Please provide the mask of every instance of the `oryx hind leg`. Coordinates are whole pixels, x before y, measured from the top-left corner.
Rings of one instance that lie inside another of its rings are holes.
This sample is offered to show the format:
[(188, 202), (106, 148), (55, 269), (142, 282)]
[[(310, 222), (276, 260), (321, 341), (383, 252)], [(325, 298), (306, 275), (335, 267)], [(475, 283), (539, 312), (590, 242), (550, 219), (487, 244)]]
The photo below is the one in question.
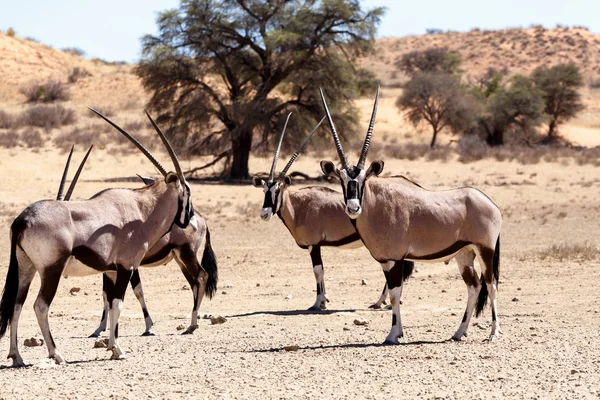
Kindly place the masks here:
[(65, 360), (57, 349), (49, 327), (48, 316), (49, 308), (55, 296), (62, 273), (70, 256), (62, 256), (59, 260), (52, 264), (39, 269), (40, 275), (41, 285), (38, 296), (34, 304), (34, 308), (39, 325), (48, 350), (48, 357), (55, 360), (56, 364), (66, 364)]
[(477, 252), (478, 259), (480, 263), (482, 272), (482, 289), (480, 293), (476, 312), (479, 314), (483, 309), (485, 305), (485, 295), (488, 295), (491, 303), (492, 315), (492, 325), (489, 340), (491, 342), (496, 341), (501, 333), (497, 308), (497, 297), (499, 274), (500, 242), (499, 237), (496, 242), (495, 248), (491, 247), (480, 247)]
[(467, 332), (469, 325), (477, 300), (480, 288), (480, 284), (474, 266), (474, 260), (476, 256), (475, 252), (469, 247), (465, 247), (456, 255), (456, 259), (460, 273), (464, 281), (467, 286), (468, 296), (466, 309), (459, 327), (458, 329), (451, 339), (459, 342), (462, 338), (467, 336)]
[(369, 308), (374, 309), (380, 309), (382, 305), (385, 305), (388, 294), (389, 291), (387, 286), (387, 282), (384, 282), (384, 286), (380, 296), (378, 300), (373, 304), (369, 306)]
[(136, 269), (131, 276), (130, 283), (134, 293), (142, 309), (143, 314), (145, 322), (145, 332), (140, 336), (154, 336), (155, 334), (152, 330), (153, 322), (148, 311), (139, 274), (139, 269)]
[(181, 334), (193, 334), (195, 330), (199, 327), (198, 320), (198, 311), (204, 296), (208, 274), (200, 264), (197, 259), (197, 256), (190, 246), (186, 245), (179, 250), (175, 252), (175, 259), (189, 284), (192, 290), (194, 302), (191, 317), (190, 326)]
[(10, 324), (10, 348), (8, 358), (12, 358), (14, 367), (19, 367), (26, 366), (18, 350), (18, 327), (20, 315), (24, 303), (27, 297), (30, 285), (36, 273), (36, 268), (23, 251), (19, 248), (17, 248), (18, 269), (18, 286), (13, 315)]
[(399, 344), (399, 338), (403, 338), (403, 330), (401, 321), (400, 306), (400, 300), (402, 296), (402, 289), (404, 278), (403, 274), (404, 262), (402, 261), (389, 261), (381, 264), (385, 275), (388, 288), (389, 288), (390, 300), (392, 307), (392, 324), (390, 332), (386, 338), (383, 344)]
[(313, 270), (316, 282), (316, 287), (317, 295), (315, 303), (308, 309), (313, 311), (326, 310), (327, 306), (326, 304), (329, 300), (326, 291), (324, 279), (324, 269), (322, 260), (321, 255), (321, 246), (309, 246), (309, 250), (313, 267)]
[(103, 284), (103, 295), (102, 293), (104, 307), (99, 326), (97, 328), (89, 337), (99, 337), (101, 333), (106, 330), (109, 310), (109, 305), (107, 295), (107, 290), (109, 290), (109, 287), (114, 287), (114, 283), (116, 279), (116, 274), (111, 272), (107, 272), (102, 274)]
[(108, 350), (112, 350), (113, 353), (111, 357), (113, 359), (122, 359), (126, 358), (126, 355), (119, 345), (118, 332), (118, 321), (123, 305), (124, 296), (133, 271), (132, 269), (121, 266), (117, 266), (117, 272), (116, 281), (114, 285), (107, 293), (109, 305), (110, 333), (109, 337)]

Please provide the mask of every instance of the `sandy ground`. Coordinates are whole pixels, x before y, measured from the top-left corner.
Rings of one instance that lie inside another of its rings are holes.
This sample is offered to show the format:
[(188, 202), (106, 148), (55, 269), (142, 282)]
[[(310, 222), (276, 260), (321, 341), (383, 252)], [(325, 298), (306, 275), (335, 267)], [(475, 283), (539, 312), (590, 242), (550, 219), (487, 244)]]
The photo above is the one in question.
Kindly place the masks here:
[[(504, 334), (496, 344), (485, 343), (490, 328), (470, 327), (469, 337), (461, 343), (447, 342), (458, 326), (466, 303), (466, 290), (454, 261), (449, 264), (416, 264), (417, 271), (405, 288), (402, 315), (406, 335), (400, 346), (386, 347), (380, 345), (390, 329), (391, 311), (370, 311), (367, 306), (376, 300), (383, 284), (381, 269), (364, 247), (354, 250), (324, 249), (323, 254), (328, 293), (331, 300), (327, 313), (304, 312), (315, 301), (315, 285), (308, 252), (297, 247), (281, 222), (276, 218), (267, 223), (258, 218), (263, 192), (250, 186), (193, 185), (195, 207), (207, 217), (219, 266), (219, 291), (215, 298), (202, 304), (201, 313), (226, 316), (227, 323), (212, 326), (205, 318), (193, 336), (181, 336), (177, 326), (189, 324), (193, 296), (175, 263), (140, 272), (157, 337), (139, 337), (144, 329), (143, 315), (135, 298), (129, 290), (121, 318), (121, 342), (129, 357), (126, 361), (111, 361), (105, 349), (93, 349), (94, 339), (86, 338), (96, 327), (101, 314), (101, 276), (62, 280), (51, 308), (50, 324), (58, 347), (69, 362), (66, 366), (55, 366), (46, 359), (46, 347), (23, 347), (23, 339), (40, 335), (32, 306), (40, 283), (36, 277), (22, 315), (19, 340), (23, 357), (33, 366), (24, 369), (0, 368), (0, 398), (108, 398), (127, 399), (150, 398), (372, 398), (598, 398), (600, 394), (600, 352), (598, 287), (600, 264), (597, 252), (591, 261), (540, 259), (540, 252), (556, 244), (597, 244), (600, 233), (600, 169), (588, 166), (553, 164), (523, 165), (485, 161), (471, 164), (387, 161), (387, 172), (407, 174), (429, 188), (443, 188), (471, 184), (482, 189), (500, 205), (504, 214), (499, 315)], [(5, 276), (9, 255), (8, 228), (13, 218), (32, 201), (54, 196), (65, 156), (51, 151), (0, 150), (3, 177), (0, 186), (0, 275)], [(119, 157), (98, 151), (92, 157), (74, 197), (83, 198), (107, 187), (140, 185), (103, 183), (97, 180), (152, 172), (145, 161), (136, 155)], [(300, 159), (296, 168), (317, 175), (317, 159)], [(252, 170), (267, 170), (267, 160), (253, 160)], [(8, 337), (0, 340), (0, 351), (8, 355)], [(491, 320), (488, 309), (477, 322), (484, 325)], [(359, 327), (352, 322), (360, 316), (370, 323)], [(77, 296), (68, 294), (72, 287), (82, 288)], [(298, 351), (284, 351), (284, 346), (299, 346)], [(83, 156), (80, 148), (75, 160)]]

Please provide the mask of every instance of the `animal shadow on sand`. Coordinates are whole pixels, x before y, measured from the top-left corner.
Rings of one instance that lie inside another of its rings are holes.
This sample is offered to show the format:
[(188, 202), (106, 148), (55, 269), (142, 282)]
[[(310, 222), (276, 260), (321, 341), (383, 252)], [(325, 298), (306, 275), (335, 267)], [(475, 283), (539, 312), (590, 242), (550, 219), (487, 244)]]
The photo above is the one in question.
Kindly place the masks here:
[[(392, 347), (396, 347), (381, 343), (347, 343), (345, 344), (322, 345), (314, 346), (299, 346), (297, 350), (312, 350), (335, 349), (360, 348)], [(405, 342), (401, 342), (398, 347), (418, 345), (430, 345), (447, 343), (451, 343), (451, 340), (428, 341), (418, 340), (420, 341)], [(241, 351), (245, 353), (265, 353), (285, 351), (287, 346), (279, 347), (264, 349)]]
[(231, 315), (226, 316), (229, 318), (248, 317), (248, 316), (263, 315), (286, 316), (314, 315), (328, 315), (338, 313), (352, 313), (357, 311), (357, 309), (333, 310), (325, 309), (327, 310), (293, 310), (275, 311), (271, 310), (267, 311), (257, 311), (239, 314)]

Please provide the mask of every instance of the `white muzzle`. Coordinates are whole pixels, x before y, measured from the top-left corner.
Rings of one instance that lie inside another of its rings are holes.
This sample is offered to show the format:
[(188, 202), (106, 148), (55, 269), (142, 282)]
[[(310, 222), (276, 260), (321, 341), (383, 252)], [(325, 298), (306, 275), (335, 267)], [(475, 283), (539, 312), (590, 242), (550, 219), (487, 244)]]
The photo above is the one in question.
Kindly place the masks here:
[(270, 220), (273, 214), (272, 215), (272, 210), (269, 206), (269, 208), (263, 208), (260, 215), (261, 219), (266, 221)]
[(349, 199), (351, 200), (347, 200), (346, 212), (349, 217), (353, 219), (357, 218), (360, 214), (362, 210), (358, 199)]

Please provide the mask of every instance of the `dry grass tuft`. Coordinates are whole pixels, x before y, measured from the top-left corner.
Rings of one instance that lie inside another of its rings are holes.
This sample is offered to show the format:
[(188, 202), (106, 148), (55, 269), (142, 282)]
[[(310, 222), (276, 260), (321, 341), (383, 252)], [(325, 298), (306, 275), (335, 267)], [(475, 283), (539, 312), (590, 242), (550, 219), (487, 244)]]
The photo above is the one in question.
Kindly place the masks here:
[(14, 127), (16, 121), (15, 117), (11, 114), (2, 110), (0, 110), (0, 129), (9, 129), (13, 127)]
[(544, 260), (549, 259), (555, 259), (560, 261), (569, 260), (588, 261), (600, 258), (600, 249), (592, 244), (586, 242), (582, 244), (566, 244), (554, 245), (542, 250), (538, 253), (540, 259)]
[(70, 95), (67, 86), (63, 83), (59, 81), (51, 79), (41, 84), (37, 83), (33, 83), (21, 88), (20, 91), (26, 98), (27, 102), (43, 102), (66, 101), (70, 99)]
[(74, 67), (70, 72), (67, 79), (69, 83), (73, 84), (80, 80), (81, 78), (85, 78), (86, 77), (91, 76), (91, 73), (85, 69), (80, 67)]
[(88, 146), (93, 145), (100, 149), (104, 149), (113, 140), (109, 140), (107, 132), (108, 125), (104, 124), (93, 124), (83, 127), (77, 126), (68, 131), (64, 131), (53, 139), (53, 145), (65, 152), (69, 150), (73, 144)]
[(22, 113), (19, 119), (20, 125), (33, 126), (40, 127), (49, 130), (65, 125), (73, 124), (76, 120), (76, 113), (71, 109), (66, 108), (61, 105), (40, 105), (42, 104), (29, 107)]
[(0, 134), (0, 147), (7, 148), (13, 148), (18, 146), (20, 142), (21, 137), (17, 131), (8, 131), (8, 132)]
[(35, 149), (43, 147), (45, 143), (45, 141), (41, 134), (39, 130), (36, 129), (32, 130), (25, 130), (21, 135), (22, 142), (29, 148), (35, 148)]

